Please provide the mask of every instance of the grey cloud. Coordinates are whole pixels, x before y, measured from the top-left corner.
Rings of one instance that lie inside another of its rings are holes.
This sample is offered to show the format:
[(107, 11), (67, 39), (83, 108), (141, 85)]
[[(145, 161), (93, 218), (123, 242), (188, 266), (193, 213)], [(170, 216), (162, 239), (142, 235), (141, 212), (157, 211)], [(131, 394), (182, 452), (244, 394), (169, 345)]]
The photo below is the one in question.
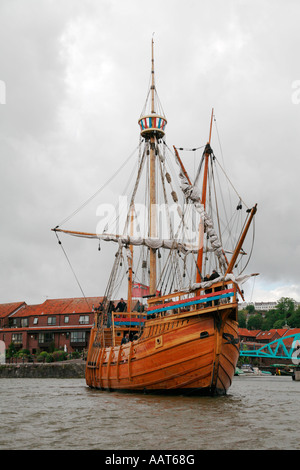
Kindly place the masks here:
[[(299, 126), (300, 106), (292, 103), (292, 83), (300, 78), (297, 56), (299, 6), (297, 2), (288, 2), (288, 7), (279, 1), (253, 2), (220, 1), (202, 2), (154, 1), (147, 5), (138, 1), (35, 1), (9, 0), (0, 2), (0, 79), (6, 83), (7, 98), (5, 106), (0, 104), (1, 249), (0, 302), (24, 300), (30, 303), (44, 300), (43, 296), (56, 297), (76, 296), (80, 293), (50, 228), (67, 216), (100, 187), (138, 143), (137, 121), (145, 100), (150, 70), (150, 40), (155, 30), (157, 81), (158, 92), (168, 119), (167, 140), (169, 145), (194, 147), (206, 143), (211, 109), (215, 108), (222, 149), (214, 133), (212, 144), (217, 156), (224, 154), (227, 172), (249, 204), (258, 203), (255, 249), (249, 270), (261, 272), (261, 280), (257, 280), (253, 296), (276, 296), (282, 285), (293, 294), (299, 292), (299, 226), (298, 222)], [(88, 295), (102, 295), (106, 285), (110, 254), (97, 254), (97, 246), (70, 242), (66, 246)], [(98, 199), (74, 220), (75, 227), (94, 229), (97, 221), (95, 213)], [(124, 181), (132, 169), (127, 167)], [(116, 191), (117, 184), (107, 196)]]

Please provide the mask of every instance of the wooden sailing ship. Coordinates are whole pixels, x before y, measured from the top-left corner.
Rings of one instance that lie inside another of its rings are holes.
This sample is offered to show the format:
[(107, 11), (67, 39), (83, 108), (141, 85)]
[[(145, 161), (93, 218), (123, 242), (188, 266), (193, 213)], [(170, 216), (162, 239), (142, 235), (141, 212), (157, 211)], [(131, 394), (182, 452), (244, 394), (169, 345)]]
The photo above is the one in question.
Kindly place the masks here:
[[(209, 139), (205, 146), (195, 180), (193, 184), (175, 146), (171, 156), (179, 169), (179, 178), (182, 198), (186, 206), (185, 211), (193, 210), (199, 218), (196, 222), (197, 240), (185, 241), (183, 235), (170, 228), (169, 237), (163, 239), (158, 236), (157, 207), (157, 182), (160, 176), (170, 184), (173, 201), (180, 210), (178, 196), (174, 190), (170, 174), (166, 170), (166, 152), (165, 129), (167, 121), (159, 106), (155, 82), (153, 44), (152, 40), (152, 61), (150, 87), (145, 107), (139, 120), (141, 149), (137, 169), (138, 177), (131, 196), (125, 228), (122, 234), (88, 233), (55, 228), (56, 236), (60, 232), (100, 240), (118, 242), (118, 248), (102, 305), (95, 309), (95, 322), (91, 331), (86, 368), (86, 382), (88, 386), (102, 390), (116, 390), (120, 391), (217, 395), (226, 393), (232, 382), (239, 354), (239, 343), (237, 318), (238, 298), (243, 296), (240, 285), (248, 276), (233, 273), (239, 258), (246, 254), (243, 248), (246, 236), (256, 211), (256, 206), (246, 210), (246, 219), (232, 249), (225, 250), (215, 229), (209, 209), (210, 196), (209, 183), (216, 157), (211, 147), (213, 112), (211, 117)], [(134, 228), (135, 212), (135, 200), (143, 166), (147, 167), (147, 196), (149, 212), (148, 216), (147, 236), (135, 236)], [(110, 306), (114, 296), (114, 285), (117, 269), (126, 258), (127, 306), (126, 311), (118, 311)], [(147, 252), (141, 264), (149, 276), (148, 284), (143, 277), (137, 280), (137, 269), (134, 264), (134, 256), (136, 249), (141, 247)], [(210, 267), (219, 273), (209, 278), (205, 277), (209, 255), (213, 257)], [(158, 272), (158, 265), (163, 251), (167, 251), (165, 267)], [(144, 287), (146, 295), (133, 295), (134, 288), (138, 285), (139, 290)], [(162, 278), (173, 266), (174, 274), (169, 274), (163, 290)], [(178, 216), (182, 227), (185, 223), (185, 213), (182, 209)], [(187, 264), (190, 258), (190, 277), (186, 285)], [(198, 188), (197, 182), (203, 173), (202, 192)], [(167, 206), (165, 185), (161, 193)], [(237, 209), (241, 209), (242, 205), (240, 199)], [(126, 343), (126, 334), (130, 340)]]

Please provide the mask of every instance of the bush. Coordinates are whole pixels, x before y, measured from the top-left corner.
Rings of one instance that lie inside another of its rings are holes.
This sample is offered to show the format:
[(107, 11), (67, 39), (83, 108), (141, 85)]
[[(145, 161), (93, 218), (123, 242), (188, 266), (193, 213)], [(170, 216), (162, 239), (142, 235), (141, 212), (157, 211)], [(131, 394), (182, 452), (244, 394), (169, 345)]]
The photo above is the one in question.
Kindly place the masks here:
[(29, 356), (30, 354), (30, 353), (29, 349), (21, 349), (19, 352), (19, 356), (22, 352), (22, 355), (26, 355)]
[(11, 342), (8, 347), (7, 351), (6, 352), (6, 357), (9, 358), (14, 357), (15, 353), (16, 355), (17, 350), (14, 344), (14, 343)]
[(30, 356), (30, 351), (27, 349), (21, 349), (20, 351), (16, 353), (16, 357), (23, 358), (25, 359), (26, 358), (29, 356)]
[(68, 356), (69, 355), (66, 352), (62, 351), (57, 350), (59, 351), (54, 351), (52, 354), (53, 360), (56, 361), (62, 361), (67, 360)]
[(74, 359), (77, 359), (81, 357), (81, 353), (79, 351), (75, 351), (71, 353), (71, 357)]
[(45, 351), (42, 351), (37, 357), (37, 361), (40, 362), (46, 362), (48, 363), (53, 361), (53, 359), (52, 355)]

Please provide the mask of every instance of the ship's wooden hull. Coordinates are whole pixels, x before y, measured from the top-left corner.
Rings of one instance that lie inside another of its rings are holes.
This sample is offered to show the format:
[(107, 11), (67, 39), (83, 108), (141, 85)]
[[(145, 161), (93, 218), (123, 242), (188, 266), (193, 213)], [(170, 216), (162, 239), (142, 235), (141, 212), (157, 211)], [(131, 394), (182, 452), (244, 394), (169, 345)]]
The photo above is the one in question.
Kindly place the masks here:
[(231, 384), (239, 354), (239, 344), (236, 317), (236, 305), (231, 304), (217, 308), (212, 308), (207, 311), (192, 312), (171, 315), (147, 321), (142, 335), (138, 340), (119, 346), (101, 347), (97, 339), (97, 329), (92, 329), (86, 371), (86, 382), (88, 386), (102, 390), (139, 391), (154, 393), (168, 393), (218, 395), (226, 393)]

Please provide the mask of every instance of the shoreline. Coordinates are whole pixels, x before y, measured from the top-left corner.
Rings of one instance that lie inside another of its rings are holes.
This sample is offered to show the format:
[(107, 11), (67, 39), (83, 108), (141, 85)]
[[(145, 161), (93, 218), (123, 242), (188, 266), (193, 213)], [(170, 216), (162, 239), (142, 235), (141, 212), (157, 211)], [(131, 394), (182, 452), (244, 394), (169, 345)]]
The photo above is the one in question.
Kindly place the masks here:
[(70, 361), (65, 361), (50, 363), (28, 363), (6, 364), (0, 365), (0, 379), (3, 378), (85, 378), (85, 373), (86, 361), (80, 360), (68, 360)]

